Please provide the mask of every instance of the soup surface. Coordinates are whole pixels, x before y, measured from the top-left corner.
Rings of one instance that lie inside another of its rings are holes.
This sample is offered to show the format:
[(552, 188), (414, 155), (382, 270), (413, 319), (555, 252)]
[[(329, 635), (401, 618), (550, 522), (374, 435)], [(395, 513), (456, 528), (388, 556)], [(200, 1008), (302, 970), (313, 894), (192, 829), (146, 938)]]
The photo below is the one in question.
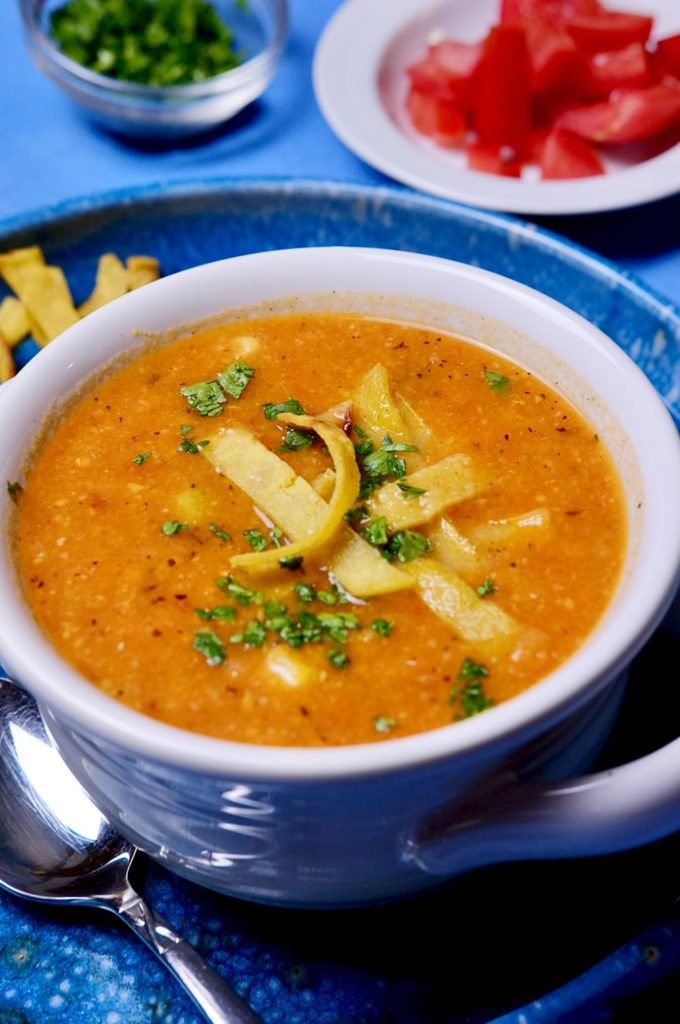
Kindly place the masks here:
[(21, 580), (35, 617), (58, 651), (97, 687), (142, 713), (193, 731), (245, 742), (292, 745), (339, 745), (403, 736), (449, 724), (512, 697), (553, 669), (577, 648), (601, 617), (616, 584), (624, 555), (626, 524), (622, 490), (608, 454), (585, 420), (542, 381), (488, 349), (419, 326), (346, 315), (296, 314), (228, 324), (152, 349), (95, 384), (68, 408), (36, 452), (17, 498), (17, 550)]

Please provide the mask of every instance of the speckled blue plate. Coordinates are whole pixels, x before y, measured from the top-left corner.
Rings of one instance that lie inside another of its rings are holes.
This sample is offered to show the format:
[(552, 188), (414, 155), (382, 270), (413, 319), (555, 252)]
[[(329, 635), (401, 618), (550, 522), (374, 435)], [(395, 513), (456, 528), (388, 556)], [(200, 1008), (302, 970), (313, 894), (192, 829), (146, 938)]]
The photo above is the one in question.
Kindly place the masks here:
[[(267, 1024), (480, 1024), (497, 1018), (516, 1024), (652, 1019), (655, 999), (661, 1008), (679, 995), (672, 969), (680, 963), (680, 922), (669, 909), (675, 890), (680, 839), (674, 837), (640, 851), (603, 858), (487, 868), (411, 902), (361, 910), (322, 912), (279, 910), (241, 904), (194, 887), (152, 865), (139, 881), (149, 899), (249, 1000)], [(106, 251), (157, 255), (165, 275), (202, 262), (259, 250), (311, 245), (364, 245), (415, 250), (468, 262), (510, 276), (554, 297), (601, 327), (645, 369), (680, 423), (680, 318), (667, 302), (593, 255), (528, 224), (400, 191), (318, 183), (223, 180), (111, 193), (0, 223), (0, 250), (38, 242), (50, 261), (64, 268), (77, 302), (91, 291), (98, 256)], [(107, 915), (53, 910), (0, 895), (0, 1024), (201, 1024), (197, 1013), (151, 954)], [(680, 709), (678, 687), (663, 687), (669, 665), (678, 663), (677, 639), (661, 630), (637, 659), (619, 723), (599, 766), (628, 760), (672, 738)], [(16, 351), (21, 365), (36, 351), (29, 341)]]

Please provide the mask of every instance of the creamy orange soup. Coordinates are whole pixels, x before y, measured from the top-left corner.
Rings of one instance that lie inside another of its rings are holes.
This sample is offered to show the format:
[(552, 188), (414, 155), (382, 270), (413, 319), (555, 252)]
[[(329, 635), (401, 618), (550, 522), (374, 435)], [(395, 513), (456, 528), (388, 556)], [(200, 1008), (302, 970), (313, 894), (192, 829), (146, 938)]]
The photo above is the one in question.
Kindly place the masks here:
[[(626, 529), (623, 493), (608, 454), (591, 426), (544, 382), (485, 348), (418, 326), (344, 315), (275, 316), (212, 328), (149, 351), (95, 384), (68, 408), (33, 457), (17, 499), (17, 550), (20, 576), (31, 610), (59, 653), (104, 692), (147, 715), (200, 733), (254, 743), (316, 746), (375, 741), (432, 729), (478, 713), (519, 693), (568, 658), (594, 627), (612, 595), (622, 566)], [(231, 560), (246, 553), (256, 556), (248, 566)]]

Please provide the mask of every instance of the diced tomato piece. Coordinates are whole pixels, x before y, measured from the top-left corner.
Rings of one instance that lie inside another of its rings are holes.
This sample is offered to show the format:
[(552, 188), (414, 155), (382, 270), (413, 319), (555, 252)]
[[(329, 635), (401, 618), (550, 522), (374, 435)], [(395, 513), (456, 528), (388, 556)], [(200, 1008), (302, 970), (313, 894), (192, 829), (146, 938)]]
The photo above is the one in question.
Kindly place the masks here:
[(512, 148), (518, 156), (522, 155), (529, 141), (531, 130), (531, 70), (525, 32), (522, 27), (510, 25), (500, 25), (491, 29), (485, 42), (483, 55), (477, 71), (473, 122), (480, 144), (487, 146), (507, 146)]
[(474, 74), (481, 58), (482, 50), (481, 44), (473, 44), (459, 43), (452, 40), (445, 40), (440, 43), (429, 47), (428, 56), (424, 59), (408, 68), (407, 73), (414, 87), (423, 92), (429, 92), (442, 98), (465, 104), (469, 102)]
[(646, 50), (641, 43), (635, 42), (618, 50), (602, 52), (591, 55), (588, 64), (588, 78), (587, 91), (590, 96), (607, 96), (615, 89), (639, 88), (648, 84), (650, 71)]
[(602, 11), (596, 14), (578, 14), (569, 20), (566, 26), (578, 46), (593, 52), (600, 52), (616, 50), (635, 42), (644, 44), (650, 35), (654, 19), (650, 16), (611, 11)]
[(541, 177), (546, 180), (557, 180), (587, 177), (604, 174), (604, 168), (597, 154), (589, 143), (577, 135), (563, 130), (555, 129), (545, 139), (539, 162)]
[(527, 155), (528, 161), (535, 164), (540, 164), (545, 143), (550, 133), (550, 129), (546, 127), (541, 127), (533, 130)]
[(455, 146), (462, 142), (467, 128), (467, 121), (464, 113), (453, 101), (444, 99), (427, 92), (423, 92), (412, 86), (407, 99), (407, 111), (414, 126), (419, 132), (431, 138), (440, 145), (447, 147)]
[(539, 20), (526, 21), (525, 28), (532, 70), (532, 82), (532, 92), (569, 91), (573, 97), (580, 95), (580, 84), (585, 68), (585, 63), (570, 35), (561, 28), (555, 28)]
[(680, 34), (679, 34), (660, 40), (657, 44), (657, 51), (668, 70), (678, 78), (680, 78)]
[(530, 21), (539, 21), (554, 27), (562, 27), (572, 18), (578, 14), (591, 15), (597, 14), (603, 9), (598, 0), (501, 0), (500, 20), (502, 24), (518, 24)]
[(506, 147), (482, 144), (477, 142), (467, 147), (468, 166), (473, 170), (510, 177), (520, 177), (523, 162), (512, 155), (511, 149), (506, 152)]
[(556, 127), (571, 131), (589, 140), (600, 143), (618, 143), (638, 141), (651, 138), (680, 121), (680, 87), (660, 84), (645, 89), (633, 90), (616, 94), (607, 101), (570, 109), (560, 114), (556, 121)]

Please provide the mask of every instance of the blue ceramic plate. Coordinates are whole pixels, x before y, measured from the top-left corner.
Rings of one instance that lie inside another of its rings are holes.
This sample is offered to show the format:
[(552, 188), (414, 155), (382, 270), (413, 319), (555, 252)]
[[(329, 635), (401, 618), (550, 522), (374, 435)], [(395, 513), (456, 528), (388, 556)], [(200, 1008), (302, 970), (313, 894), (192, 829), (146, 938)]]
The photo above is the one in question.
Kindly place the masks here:
[[(362, 910), (323, 912), (281, 910), (240, 904), (199, 889), (151, 865), (141, 883), (152, 903), (245, 995), (267, 1024), (480, 1024), (499, 1017), (514, 1024), (565, 1021), (594, 1022), (649, 1017), (650, 1000), (671, 1000), (669, 971), (680, 962), (680, 923), (667, 914), (674, 895), (680, 840), (672, 838), (641, 851), (582, 861), (494, 867), (472, 874), (416, 901)], [(258, 250), (313, 245), (369, 245), (420, 251), (472, 263), (519, 280), (557, 299), (598, 325), (629, 353), (650, 376), (680, 423), (680, 319), (665, 301), (594, 256), (529, 225), (395, 190), (324, 184), (224, 180), (109, 194), (0, 223), (0, 250), (37, 242), (64, 269), (78, 303), (90, 293), (100, 253), (156, 255), (165, 275), (199, 263)], [(0, 894), (0, 1024), (200, 1024), (198, 1015), (151, 955), (106, 915), (59, 911), (20, 902)], [(677, 664), (677, 639), (660, 631), (637, 660), (622, 715), (599, 767), (634, 757), (671, 738), (680, 710), (680, 698), (663, 686), (668, 664)], [(35, 348), (27, 341), (16, 352), (21, 364), (31, 357)]]

